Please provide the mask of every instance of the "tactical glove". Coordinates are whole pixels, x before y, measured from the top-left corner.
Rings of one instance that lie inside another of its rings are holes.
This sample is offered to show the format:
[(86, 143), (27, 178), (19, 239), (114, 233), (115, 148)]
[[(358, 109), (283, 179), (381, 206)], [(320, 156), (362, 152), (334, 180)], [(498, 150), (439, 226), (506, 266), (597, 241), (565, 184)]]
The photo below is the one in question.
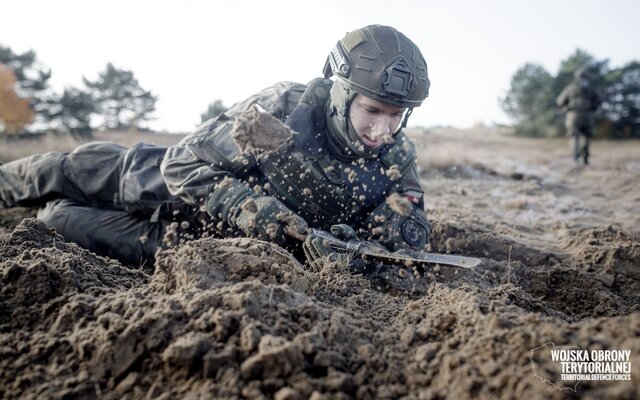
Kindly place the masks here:
[(233, 228), (237, 228), (247, 236), (284, 245), (287, 240), (287, 230), (293, 234), (306, 235), (307, 227), (306, 221), (294, 213), (278, 200), (270, 196), (263, 196), (254, 192), (241, 182), (234, 178), (228, 178), (217, 185), (207, 203), (207, 211), (214, 221), (221, 221)]
[(312, 235), (308, 235), (303, 244), (303, 250), (306, 258), (310, 266), (316, 271), (321, 270), (324, 263), (327, 262), (333, 262), (338, 261), (339, 255), (323, 243), (324, 239)]
[[(310, 266), (316, 271), (321, 270), (325, 262), (334, 263), (338, 263), (348, 265), (352, 272), (362, 272), (366, 264), (364, 260), (358, 258), (354, 259), (352, 255), (347, 253), (340, 253), (332, 249), (326, 244), (322, 238), (309, 234), (303, 244), (303, 249), (307, 260)], [(356, 238), (355, 231), (349, 226), (344, 224), (332, 225), (330, 231), (336, 238), (346, 241)]]
[(428, 243), (430, 226), (427, 220), (423, 210), (401, 196), (394, 193), (388, 199), (373, 210), (363, 224), (365, 231), (363, 234), (366, 238), (375, 240), (391, 251), (395, 251), (403, 249), (423, 250)]

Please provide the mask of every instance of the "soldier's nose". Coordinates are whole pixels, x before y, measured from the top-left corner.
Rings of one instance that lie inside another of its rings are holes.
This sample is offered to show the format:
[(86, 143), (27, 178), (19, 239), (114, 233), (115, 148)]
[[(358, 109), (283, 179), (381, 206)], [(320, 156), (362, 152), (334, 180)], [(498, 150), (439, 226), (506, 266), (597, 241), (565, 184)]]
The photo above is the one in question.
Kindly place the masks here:
[(394, 133), (396, 128), (397, 124), (394, 118), (390, 117), (386, 116), (388, 117), (384, 117), (384, 122), (380, 125), (383, 126), (385, 131), (384, 134), (389, 134)]

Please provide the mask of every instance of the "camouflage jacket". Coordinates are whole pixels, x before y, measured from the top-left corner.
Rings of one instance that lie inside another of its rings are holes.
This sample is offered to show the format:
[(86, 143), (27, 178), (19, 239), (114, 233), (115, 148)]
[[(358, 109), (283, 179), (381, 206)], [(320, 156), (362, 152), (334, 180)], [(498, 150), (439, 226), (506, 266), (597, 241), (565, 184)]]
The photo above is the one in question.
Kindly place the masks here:
[[(241, 150), (230, 134), (234, 120), (238, 114), (256, 104), (273, 116), (284, 122), (298, 102), (307, 85), (290, 82), (280, 82), (252, 96), (215, 118), (207, 121), (176, 145), (168, 149), (161, 166), (161, 171), (167, 186), (172, 195), (179, 197), (188, 204), (200, 206), (205, 203), (215, 184), (228, 176), (237, 178), (245, 182), (257, 183), (261, 178), (264, 182), (264, 176), (257, 176), (264, 171), (249, 170), (241, 157), (236, 157)], [(422, 191), (416, 169), (415, 160), (415, 146), (401, 131), (396, 137), (396, 142), (385, 151), (389, 159), (388, 165), (395, 162), (393, 158), (405, 160), (406, 167), (393, 185), (389, 185), (388, 191), (409, 195), (423, 209)], [(371, 186), (371, 182), (355, 182), (351, 179), (341, 181), (327, 174), (319, 179), (333, 180), (333, 186), (338, 193), (342, 194), (341, 182), (353, 190), (348, 201), (362, 213), (369, 211), (385, 199), (378, 196), (373, 196), (363, 203), (357, 199), (364, 197), (356, 192), (364, 187)], [(324, 204), (306, 207), (295, 199), (281, 197), (272, 193), (303, 218), (308, 219), (310, 214), (320, 212), (320, 208), (332, 207)], [(387, 177), (383, 168), (372, 169), (374, 176), (370, 175), (364, 179), (381, 182)], [(340, 165), (339, 161), (331, 159), (330, 155), (321, 160), (305, 160), (314, 163)], [(300, 193), (318, 189), (317, 187), (297, 188)], [(344, 171), (350, 171), (350, 163), (336, 169)], [(336, 220), (332, 223), (349, 222), (342, 220)], [(330, 213), (335, 210), (323, 210)], [(409, 146), (411, 151), (405, 151)]]
[(556, 105), (566, 111), (569, 111), (581, 113), (592, 113), (600, 106), (600, 98), (596, 91), (589, 86), (581, 85), (578, 82), (574, 81), (565, 87), (556, 100)]

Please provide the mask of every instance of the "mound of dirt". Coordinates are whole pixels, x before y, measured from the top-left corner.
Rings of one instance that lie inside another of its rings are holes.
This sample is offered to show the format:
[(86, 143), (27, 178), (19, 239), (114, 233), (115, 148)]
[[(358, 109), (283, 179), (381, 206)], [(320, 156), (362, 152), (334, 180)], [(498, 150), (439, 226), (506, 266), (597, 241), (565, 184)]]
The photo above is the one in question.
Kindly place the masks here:
[[(638, 170), (624, 167), (637, 157), (637, 149), (594, 147), (593, 170), (575, 170), (555, 160), (557, 143), (522, 148), (521, 142), (474, 135), (459, 141), (431, 134), (428, 141), (436, 145), (419, 154), (440, 156), (431, 163), (421, 160), (431, 231), (431, 251), (481, 257), (482, 263), (473, 270), (435, 266), (423, 268), (375, 264), (356, 271), (336, 262), (310, 269), (280, 247), (253, 239), (198, 239), (158, 252), (152, 275), (96, 255), (68, 242), (33, 217), (34, 210), (0, 210), (0, 398), (80, 398), (363, 399), (526, 398), (539, 399), (640, 397), (640, 234), (636, 229), (638, 192), (627, 185), (637, 181)], [(571, 381), (561, 379), (560, 363), (552, 360), (549, 349), (564, 347), (593, 350), (629, 350), (631, 369), (625, 380)], [(473, 160), (455, 153), (462, 142), (473, 147)]]
[(62, 310), (70, 297), (79, 296), (87, 301), (121, 290), (126, 290), (147, 283), (149, 277), (143, 273), (125, 268), (115, 261), (97, 256), (92, 253), (73, 244), (65, 243), (64, 239), (52, 229), (46, 227), (41, 221), (32, 218), (23, 220), (9, 235), (0, 236), (0, 265), (1, 275), (0, 332), (10, 332), (17, 328), (29, 329), (37, 326), (47, 330), (52, 324), (68, 326), (62, 322), (72, 317), (55, 315)]
[[(246, 239), (201, 239), (158, 253), (156, 271), (152, 277), (71, 245), (36, 219), (27, 219), (0, 240), (0, 272), (2, 276), (0, 350), (0, 388), (2, 397), (30, 397), (179, 398), (198, 396), (217, 398), (413, 398), (526, 397), (533, 393), (540, 398), (564, 398), (564, 394), (532, 373), (531, 350), (545, 343), (630, 349), (636, 363), (640, 354), (638, 299), (639, 283), (616, 273), (617, 284), (610, 287), (594, 277), (599, 272), (579, 271), (560, 265), (549, 270), (516, 262), (484, 260), (481, 270), (453, 272), (443, 267), (421, 273), (400, 269), (367, 275), (355, 274), (338, 264), (328, 264), (318, 271), (308, 271), (284, 250), (269, 243)], [(628, 398), (638, 396), (635, 371), (631, 381), (603, 384), (584, 383), (581, 390), (596, 398), (613, 392)], [(536, 359), (538, 369), (552, 368), (550, 359)], [(585, 297), (574, 293), (578, 287), (590, 292)]]

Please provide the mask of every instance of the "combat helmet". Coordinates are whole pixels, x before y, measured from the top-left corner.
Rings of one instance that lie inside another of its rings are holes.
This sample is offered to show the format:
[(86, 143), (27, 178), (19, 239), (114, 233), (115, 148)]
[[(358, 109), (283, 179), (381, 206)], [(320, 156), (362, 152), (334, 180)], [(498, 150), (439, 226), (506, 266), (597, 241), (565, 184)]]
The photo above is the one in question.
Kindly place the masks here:
[(405, 126), (413, 108), (419, 107), (428, 95), (430, 84), (428, 77), (427, 64), (418, 47), (406, 36), (392, 27), (379, 25), (372, 25), (350, 32), (335, 45), (327, 58), (324, 69), (324, 78), (335, 77), (335, 81), (331, 89), (331, 103), (328, 111), (329, 129), (329, 144), (333, 151), (346, 158), (373, 157), (379, 149), (371, 149), (361, 143), (349, 120), (349, 108), (355, 96), (360, 94), (381, 102), (407, 109), (399, 129)]
[(573, 77), (573, 82), (579, 87), (583, 89), (588, 88), (592, 86), (594, 82), (593, 69), (588, 66), (583, 66), (579, 68), (574, 72)]
[(573, 77), (575, 80), (584, 79), (589, 79), (591, 78), (590, 73), (588, 66), (582, 66), (574, 71)]

